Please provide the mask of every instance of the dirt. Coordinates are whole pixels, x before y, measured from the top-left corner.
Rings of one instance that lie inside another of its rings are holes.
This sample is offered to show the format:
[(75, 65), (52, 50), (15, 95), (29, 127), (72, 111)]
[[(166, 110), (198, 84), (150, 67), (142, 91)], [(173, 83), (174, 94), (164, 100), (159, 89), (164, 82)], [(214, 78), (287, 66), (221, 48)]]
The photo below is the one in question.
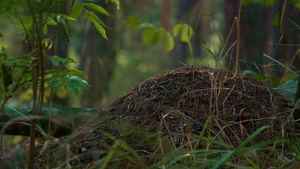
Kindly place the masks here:
[[(91, 166), (106, 157), (107, 153), (118, 143), (119, 149), (114, 149), (120, 158), (125, 159), (120, 163), (126, 168), (141, 167), (159, 161), (164, 154), (172, 151), (177, 147), (188, 150), (199, 149), (206, 149), (207, 141), (202, 141), (195, 147), (199, 135), (203, 132), (204, 136), (225, 143), (233, 147), (237, 147), (256, 130), (263, 126), (271, 126), (278, 131), (282, 129), (293, 107), (292, 103), (274, 90), (248, 76), (235, 74), (221, 70), (205, 67), (184, 66), (174, 70), (166, 72), (141, 82), (128, 92), (116, 99), (93, 119), (80, 127), (70, 136), (62, 137), (57, 141), (51, 143), (49, 153), (44, 149), (36, 159), (36, 168), (43, 168), (47, 165), (53, 167), (70, 165), (79, 168)], [(274, 130), (268, 129), (247, 144), (255, 144), (265, 141), (278, 138)], [(134, 153), (126, 145), (130, 146), (134, 151), (142, 157), (144, 162), (135, 159)], [(293, 119), (289, 119), (289, 123), (284, 129), (288, 131), (294, 127)], [(209, 146), (222, 149), (219, 144), (213, 144)], [(290, 133), (285, 131), (286, 138), (291, 138)], [(45, 154), (49, 154), (49, 164)], [(113, 167), (114, 161), (108, 165)], [(205, 122), (209, 123), (205, 128)]]

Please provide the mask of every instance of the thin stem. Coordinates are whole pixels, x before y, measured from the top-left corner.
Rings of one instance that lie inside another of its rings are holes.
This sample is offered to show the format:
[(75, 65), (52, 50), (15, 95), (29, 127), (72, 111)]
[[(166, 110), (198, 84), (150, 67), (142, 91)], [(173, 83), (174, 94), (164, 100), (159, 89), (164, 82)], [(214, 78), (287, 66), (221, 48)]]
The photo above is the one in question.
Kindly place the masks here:
[[(0, 169), (4, 169), (4, 160), (3, 145), (3, 136), (5, 135), (1, 134), (0, 139)], [(2, 116), (2, 124), (4, 124), (4, 108), (6, 104), (10, 97), (11, 96), (5, 96), (2, 104), (1, 107), (0, 112), (1, 110)]]
[(238, 72), (238, 61), (240, 50), (240, 20), (242, 0), (240, 0), (238, 15), (236, 25), (237, 23), (237, 39), (236, 54), (236, 59), (235, 70), (235, 74), (239, 73)]
[[(37, 23), (37, 19), (36, 17), (31, 3), (30, 0), (27, 0), (31, 14), (33, 18), (33, 32), (35, 27), (37, 36), (38, 51), (39, 57), (36, 61), (34, 58), (32, 66), (33, 68), (32, 76), (33, 82), (33, 103), (32, 114), (35, 115), (39, 115), (41, 110), (43, 100), (44, 92), (44, 58), (43, 53), (42, 40), (40, 28), (40, 25), (42, 25), (42, 16), (40, 13), (39, 18), (39, 23)], [(34, 169), (34, 158), (35, 142), (35, 138), (36, 124), (37, 120), (36, 119), (32, 119), (31, 121), (30, 138), (29, 159), (29, 169)], [(37, 92), (38, 88), (39, 72), (41, 68), (41, 84), (39, 94), (39, 100), (37, 100), (38, 93)], [(34, 37), (33, 40), (34, 42)]]

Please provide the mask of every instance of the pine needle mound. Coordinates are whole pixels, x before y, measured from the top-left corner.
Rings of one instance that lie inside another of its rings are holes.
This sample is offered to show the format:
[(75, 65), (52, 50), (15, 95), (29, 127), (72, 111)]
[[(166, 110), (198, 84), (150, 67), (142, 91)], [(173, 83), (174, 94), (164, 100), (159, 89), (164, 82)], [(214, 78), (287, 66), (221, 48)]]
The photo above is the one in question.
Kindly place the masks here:
[[(49, 155), (45, 149), (36, 160), (37, 169), (47, 165), (53, 167), (70, 165), (76, 167), (87, 167), (98, 163), (103, 165), (103, 160), (113, 147), (119, 147), (115, 152), (116, 155), (109, 164), (110, 168), (116, 164), (113, 160), (120, 161), (124, 168), (140, 167), (159, 161), (162, 155), (172, 151), (176, 148), (192, 150), (195, 146), (199, 149), (207, 149), (207, 141), (201, 141), (199, 145), (196, 144), (198, 137), (202, 131), (205, 123), (210, 116), (211, 124), (206, 128), (203, 136), (225, 143), (233, 147), (237, 147), (256, 130), (263, 126), (270, 126), (277, 131), (281, 130), (294, 105), (276, 91), (257, 81), (245, 75), (237, 75), (221, 70), (205, 67), (184, 66), (161, 74), (143, 81), (122, 96), (116, 99), (96, 117), (80, 127), (70, 136), (60, 138), (58, 142), (51, 142)], [(251, 145), (278, 138), (274, 130), (270, 129), (264, 131), (247, 145)], [(289, 130), (294, 127), (292, 118), (284, 129), (286, 137), (290, 138)], [(221, 146), (211, 142), (209, 148), (230, 149), (230, 147)], [(45, 161), (49, 156), (49, 164)]]

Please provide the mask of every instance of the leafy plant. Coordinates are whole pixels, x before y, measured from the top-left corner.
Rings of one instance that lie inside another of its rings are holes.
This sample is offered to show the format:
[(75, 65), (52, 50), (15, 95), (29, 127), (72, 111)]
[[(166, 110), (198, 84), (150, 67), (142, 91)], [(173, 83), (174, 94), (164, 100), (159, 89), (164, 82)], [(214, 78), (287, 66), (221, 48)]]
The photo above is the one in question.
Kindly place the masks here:
[[(54, 91), (62, 87), (64, 87), (76, 95), (79, 94), (79, 88), (88, 89), (89, 85), (83, 78), (86, 78), (82, 71), (73, 68), (69, 65), (75, 63), (72, 59), (61, 56), (57, 56), (56, 53), (52, 56), (48, 56), (47, 52), (56, 45), (55, 42), (57, 35), (62, 33), (61, 27), (66, 38), (69, 42), (70, 38), (68, 24), (73, 21), (76, 21), (80, 14), (84, 11), (84, 19), (90, 19), (101, 35), (107, 40), (106, 32), (103, 27), (108, 28), (96, 14), (102, 14), (111, 16), (104, 8), (98, 5), (93, 1), (84, 2), (72, 0), (71, 14), (61, 13), (59, 9), (64, 3), (64, 1), (58, 0), (47, 0), (43, 1), (29, 0), (9, 0), (0, 2), (0, 17), (11, 20), (16, 25), (17, 35), (23, 35), (23, 41), (28, 46), (29, 52), (25, 53), (20, 56), (8, 56), (3, 46), (0, 52), (0, 94), (2, 118), (5, 105), (9, 99), (13, 96), (15, 91), (22, 86), (33, 90), (33, 96), (32, 115), (39, 115), (42, 108), (45, 88), (50, 88)], [(34, 158), (34, 151), (35, 129), (37, 119), (31, 119), (30, 147), (29, 168), (33, 168)], [(48, 30), (49, 26), (55, 27), (56, 35), (52, 40)], [(54, 66), (53, 69), (46, 70), (46, 60), (51, 60)], [(1, 146), (0, 150), (0, 167), (3, 167), (3, 153)], [(119, 9), (119, 0), (110, 0), (110, 2), (115, 3)], [(6, 35), (1, 33), (1, 37)], [(1, 144), (2, 146), (2, 135), (1, 137)], [(105, 0), (106, 4), (109, 0)]]
[(126, 19), (125, 24), (128, 28), (133, 29), (141, 29), (142, 31), (142, 38), (144, 43), (149, 43), (152, 47), (157, 45), (157, 44), (162, 38), (163, 42), (163, 46), (165, 51), (168, 52), (174, 49), (175, 44), (174, 42), (174, 38), (179, 35), (180, 35), (180, 40), (183, 42), (189, 43), (194, 33), (193, 29), (187, 24), (178, 23), (173, 29), (172, 33), (166, 30), (162, 27), (155, 27), (153, 24), (145, 22), (143, 23), (140, 22), (138, 17), (136, 16), (131, 16)]

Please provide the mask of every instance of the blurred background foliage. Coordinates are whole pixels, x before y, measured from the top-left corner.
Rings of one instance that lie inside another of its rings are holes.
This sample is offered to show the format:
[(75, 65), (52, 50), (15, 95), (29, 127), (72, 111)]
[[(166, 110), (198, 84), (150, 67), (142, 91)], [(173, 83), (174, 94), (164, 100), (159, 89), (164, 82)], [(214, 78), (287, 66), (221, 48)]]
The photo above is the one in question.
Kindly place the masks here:
[[(159, 73), (178, 67), (182, 64), (206, 65), (219, 68), (233, 69), (236, 49), (237, 31), (234, 23), (239, 11), (239, 0), (148, 0), (126, 0), (121, 2), (118, 10), (115, 4), (111, 3), (106, 4), (102, 1), (96, 1), (99, 5), (105, 8), (113, 17), (99, 16), (110, 29), (106, 29), (108, 40), (104, 39), (89, 20), (84, 20), (82, 15), (78, 21), (69, 24), (70, 39), (68, 41), (64, 34), (60, 34), (55, 48), (47, 54), (53, 55), (55, 49), (58, 56), (71, 58), (78, 62), (75, 67), (85, 72), (88, 77), (87, 81), (91, 86), (90, 90), (82, 90), (78, 98), (71, 94), (68, 99), (64, 90), (57, 90), (53, 102), (57, 106), (67, 106), (67, 98), (71, 103), (71, 107), (89, 107), (102, 108), (110, 103), (114, 99), (144, 80)], [(275, 87), (296, 77), (292, 75), (285, 75), (286, 69), (263, 55), (265, 53), (293, 70), (299, 70), (300, 63), (298, 54), (299, 46), (299, 33), (300, 2), (296, 0), (243, 0), (242, 5), (240, 26), (241, 30), (240, 34), (239, 71), (251, 75)], [(171, 32), (177, 24), (181, 23), (190, 25), (194, 29), (198, 36), (193, 36), (192, 40), (188, 43), (180, 41), (180, 37), (175, 37), (175, 45), (173, 51), (165, 52), (161, 40), (153, 47), (143, 42), (142, 29), (131, 29), (124, 24), (127, 18), (137, 16), (141, 22), (150, 23), (156, 27), (162, 27), (167, 31)], [(0, 38), (0, 47), (5, 47), (7, 52), (11, 56), (22, 55), (26, 50), (22, 42), (22, 36), (16, 36), (15, 25), (8, 20), (0, 19), (0, 31), (3, 37)], [(24, 90), (20, 89), (9, 104), (13, 106), (25, 106), (30, 105), (32, 95), (30, 90)], [(58, 10), (67, 11), (71, 10), (71, 1), (66, 1), (65, 5)], [(45, 91), (45, 102), (49, 102), (50, 92)], [(217, 64), (216, 61), (224, 60), (221, 64)], [(51, 25), (47, 29), (51, 33)], [(286, 9), (282, 9), (286, 2)], [(285, 77), (283, 81), (277, 80)]]

